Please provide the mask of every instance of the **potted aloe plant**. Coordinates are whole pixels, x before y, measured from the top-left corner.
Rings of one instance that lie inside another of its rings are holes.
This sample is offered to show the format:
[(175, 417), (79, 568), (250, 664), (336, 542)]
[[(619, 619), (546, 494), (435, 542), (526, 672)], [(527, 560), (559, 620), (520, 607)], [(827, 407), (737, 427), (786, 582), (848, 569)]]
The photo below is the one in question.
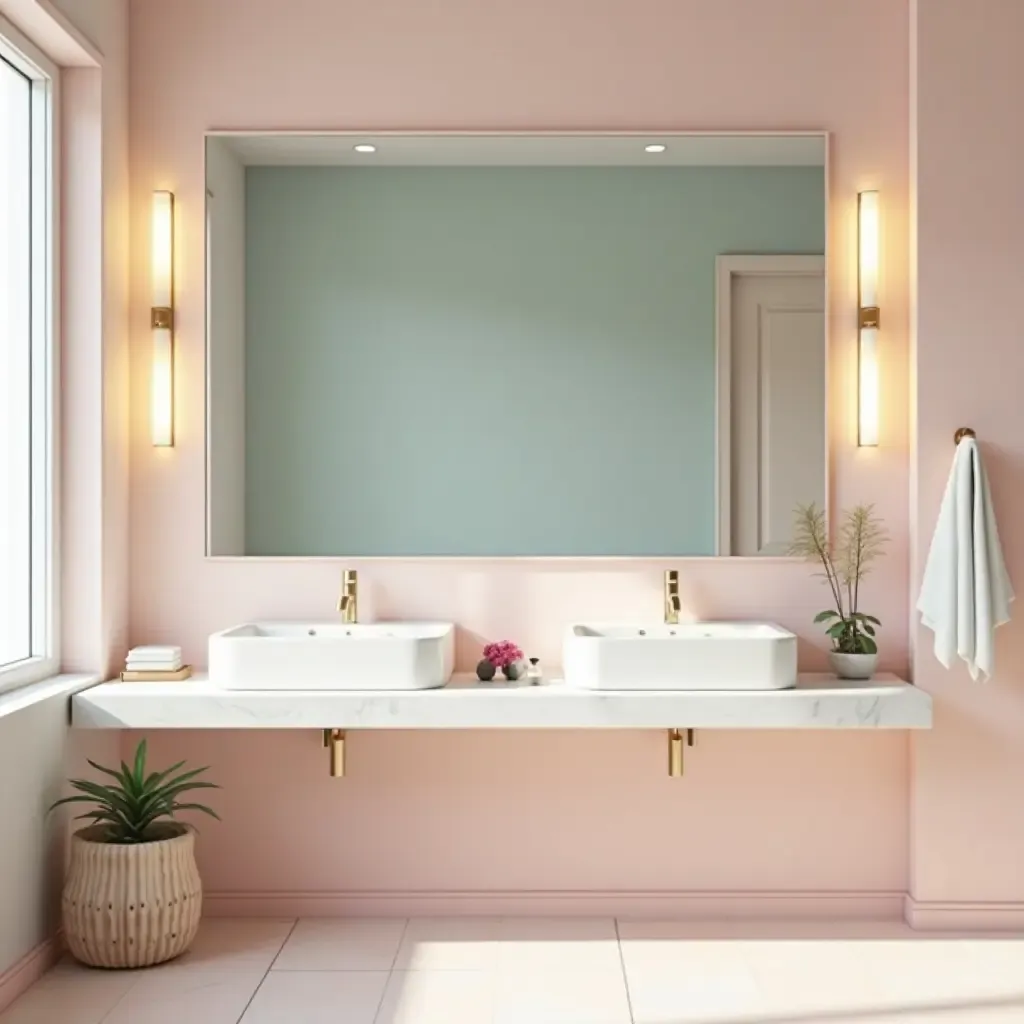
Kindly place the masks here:
[(186, 792), (218, 786), (198, 779), (206, 768), (181, 771), (184, 761), (162, 771), (146, 772), (146, 740), (139, 742), (131, 767), (123, 761), (117, 770), (89, 761), (92, 768), (115, 781), (106, 784), (83, 779), (69, 780), (77, 794), (57, 800), (50, 809), (66, 804), (89, 804), (91, 809), (77, 816), (93, 823), (72, 835), (69, 867), (62, 898), (63, 933), (74, 958), (92, 966), (116, 968), (149, 966), (178, 956), (190, 946), (199, 926), (203, 893), (194, 854), (195, 830), (175, 819), (179, 811), (196, 811), (218, 818), (207, 805), (181, 801)]
[(882, 625), (879, 619), (860, 610), (860, 584), (884, 551), (888, 536), (872, 505), (859, 505), (844, 512), (837, 542), (833, 545), (828, 537), (824, 511), (813, 504), (797, 507), (795, 515), (795, 531), (790, 553), (821, 564), (823, 576), (831, 589), (834, 607), (819, 612), (814, 619), (815, 623), (824, 625), (832, 644), (830, 663), (837, 677), (848, 679), (870, 679), (876, 669), (878, 657), (876, 629)]

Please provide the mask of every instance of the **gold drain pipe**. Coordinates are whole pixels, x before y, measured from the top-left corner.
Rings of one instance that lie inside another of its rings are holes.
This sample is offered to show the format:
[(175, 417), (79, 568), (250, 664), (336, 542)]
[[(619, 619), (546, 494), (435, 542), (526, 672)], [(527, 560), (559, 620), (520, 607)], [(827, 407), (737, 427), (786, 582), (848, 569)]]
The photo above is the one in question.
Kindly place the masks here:
[(685, 745), (691, 747), (695, 746), (695, 736), (694, 729), (672, 729), (668, 731), (668, 775), (673, 778), (681, 778), (684, 774), (684, 733), (685, 735)]
[(343, 729), (323, 729), (323, 746), (329, 750), (330, 776), (336, 778), (345, 777), (346, 755), (346, 734)]

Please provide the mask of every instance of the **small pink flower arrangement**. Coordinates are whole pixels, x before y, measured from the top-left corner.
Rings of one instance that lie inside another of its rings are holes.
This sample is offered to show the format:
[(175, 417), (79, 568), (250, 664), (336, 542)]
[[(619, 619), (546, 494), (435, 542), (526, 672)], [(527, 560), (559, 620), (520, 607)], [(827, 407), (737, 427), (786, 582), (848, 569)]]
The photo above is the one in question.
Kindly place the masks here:
[(523, 651), (514, 643), (510, 641), (501, 641), (486, 645), (483, 652), (483, 657), (497, 668), (503, 668), (524, 658)]

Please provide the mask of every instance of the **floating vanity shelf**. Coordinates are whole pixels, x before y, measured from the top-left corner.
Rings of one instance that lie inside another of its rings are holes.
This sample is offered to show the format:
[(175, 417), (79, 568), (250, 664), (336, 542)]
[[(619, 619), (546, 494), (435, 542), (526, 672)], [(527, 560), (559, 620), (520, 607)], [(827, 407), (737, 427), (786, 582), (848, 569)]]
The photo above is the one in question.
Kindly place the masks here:
[(538, 686), (478, 682), (474, 677), (457, 676), (443, 689), (406, 691), (227, 690), (214, 685), (203, 674), (179, 683), (103, 683), (73, 697), (73, 725), (80, 728), (135, 729), (459, 729), (463, 728), (792, 729), (926, 729), (932, 726), (932, 703), (929, 694), (892, 675), (880, 674), (869, 682), (844, 681), (827, 674), (801, 674), (795, 689), (748, 691), (590, 691), (570, 687), (555, 679)]

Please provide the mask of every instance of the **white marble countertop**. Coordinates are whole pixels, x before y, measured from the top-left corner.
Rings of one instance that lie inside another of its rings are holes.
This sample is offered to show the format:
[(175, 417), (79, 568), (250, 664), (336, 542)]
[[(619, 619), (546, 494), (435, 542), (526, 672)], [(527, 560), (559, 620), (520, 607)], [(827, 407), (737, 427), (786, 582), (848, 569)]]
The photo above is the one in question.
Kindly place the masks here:
[(458, 676), (442, 689), (409, 691), (229, 690), (213, 685), (204, 674), (174, 683), (103, 683), (73, 696), (72, 722), (75, 727), (121, 729), (265, 728), (420, 729), (503, 728), (527, 729), (628, 728), (776, 729), (841, 728), (927, 729), (932, 726), (932, 700), (925, 692), (890, 674), (880, 674), (868, 682), (843, 681), (827, 674), (802, 674), (796, 689), (764, 691), (591, 691), (573, 688), (556, 679), (534, 686), (512, 683), (479, 683), (474, 676)]

